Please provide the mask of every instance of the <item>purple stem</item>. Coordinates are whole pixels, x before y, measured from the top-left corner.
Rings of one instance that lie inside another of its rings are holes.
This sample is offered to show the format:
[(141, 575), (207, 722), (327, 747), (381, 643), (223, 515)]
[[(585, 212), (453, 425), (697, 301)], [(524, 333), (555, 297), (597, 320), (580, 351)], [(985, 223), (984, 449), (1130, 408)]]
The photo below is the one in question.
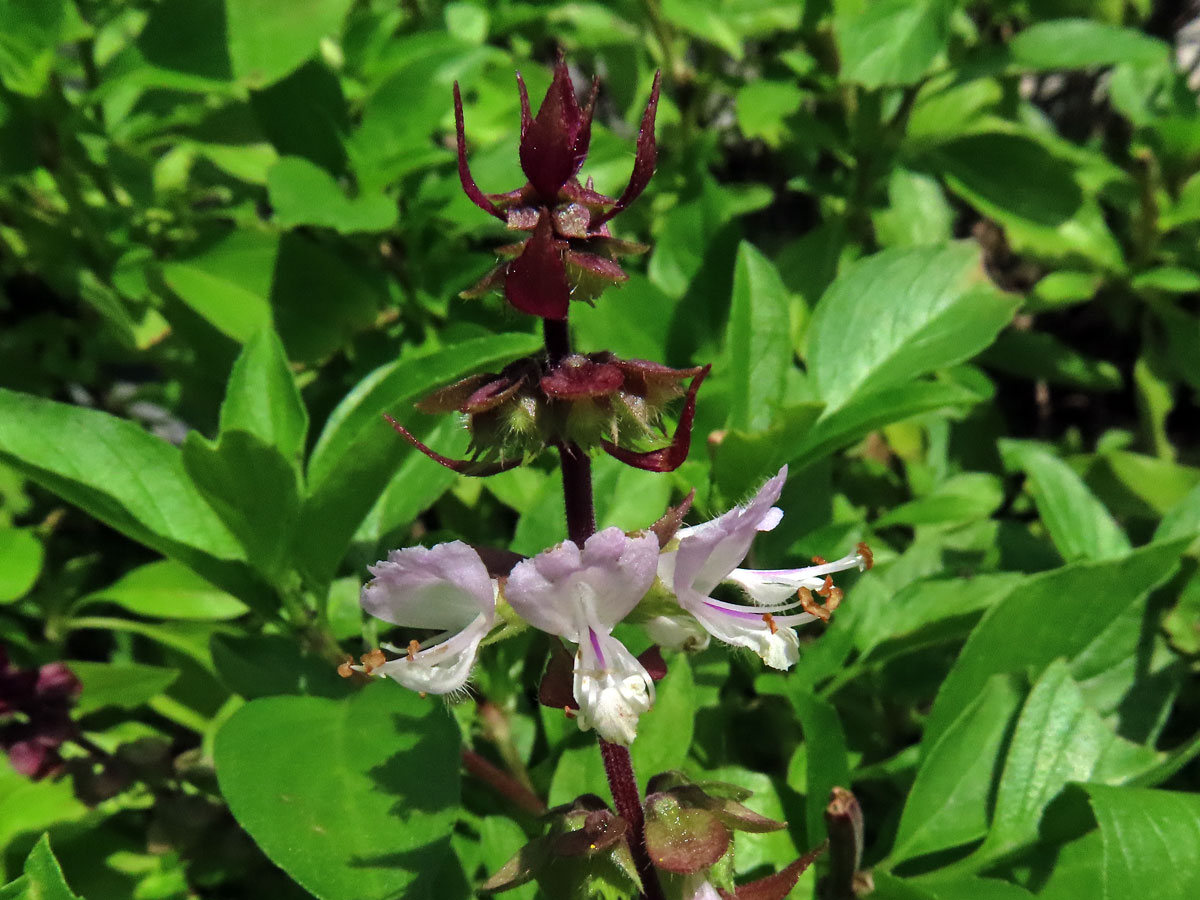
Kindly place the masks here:
[[(618, 814), (630, 825), (627, 837), (634, 862), (642, 881), (644, 900), (664, 900), (664, 895), (645, 843), (644, 822), (640, 796), (628, 748), (598, 738), (608, 782)], [(573, 442), (565, 441), (556, 445), (560, 455), (568, 535), (570, 540), (580, 547), (596, 532), (595, 515), (590, 460), (585, 451)], [(567, 320), (543, 319), (543, 333), (551, 367), (571, 353)]]

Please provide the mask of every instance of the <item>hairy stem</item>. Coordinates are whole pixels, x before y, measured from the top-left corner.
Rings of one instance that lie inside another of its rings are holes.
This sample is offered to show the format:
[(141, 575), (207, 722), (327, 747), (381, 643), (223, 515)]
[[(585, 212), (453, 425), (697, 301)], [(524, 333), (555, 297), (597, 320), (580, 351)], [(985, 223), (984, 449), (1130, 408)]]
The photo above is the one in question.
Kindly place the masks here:
[(644, 822), (640, 795), (633, 768), (630, 754), (627, 748), (600, 738), (599, 743), (607, 777), (618, 814), (629, 824), (629, 843), (633, 860), (641, 879), (646, 900), (663, 900), (664, 895), (645, 843)]

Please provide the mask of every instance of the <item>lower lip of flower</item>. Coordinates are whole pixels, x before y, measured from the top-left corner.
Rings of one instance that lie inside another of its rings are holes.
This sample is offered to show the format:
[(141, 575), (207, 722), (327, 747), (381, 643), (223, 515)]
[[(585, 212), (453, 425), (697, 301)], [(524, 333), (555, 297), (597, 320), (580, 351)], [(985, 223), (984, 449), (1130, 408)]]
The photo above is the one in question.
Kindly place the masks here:
[[(754, 607), (736, 607), (732, 604), (722, 604), (715, 602), (705, 601), (704, 605), (722, 614), (748, 621), (755, 621), (768, 627), (772, 625), (788, 627), (809, 622), (816, 617), (808, 613), (803, 613), (783, 616), (772, 613), (770, 608), (759, 609)], [(795, 604), (789, 604), (782, 608), (788, 608)], [(765, 616), (771, 616), (769, 621)]]

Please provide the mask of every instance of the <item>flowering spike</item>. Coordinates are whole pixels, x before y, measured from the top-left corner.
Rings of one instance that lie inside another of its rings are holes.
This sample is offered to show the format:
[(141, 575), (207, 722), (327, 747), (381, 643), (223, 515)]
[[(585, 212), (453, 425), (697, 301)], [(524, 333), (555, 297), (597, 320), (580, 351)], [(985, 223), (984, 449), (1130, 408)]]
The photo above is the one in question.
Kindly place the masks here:
[(467, 160), (463, 109), (459, 85), (455, 81), (453, 89), (455, 112), (458, 170), (462, 188), (469, 198), (482, 210), (502, 220), (506, 217), (479, 188), (471, 175)]
[(700, 385), (711, 369), (711, 364), (703, 367), (691, 382), (672, 442), (666, 447), (653, 451), (637, 452), (624, 449), (609, 441), (601, 441), (603, 448), (608, 454), (630, 466), (648, 471), (663, 472), (674, 471), (686, 460), (690, 446), (691, 433), (695, 414), (696, 395)]
[(657, 107), (659, 100), (661, 80), (661, 70), (655, 74), (650, 98), (644, 113), (639, 133), (635, 160), (629, 183), (614, 205), (608, 210), (600, 215), (593, 225), (597, 228), (618, 214), (634, 202), (648, 184), (656, 168), (657, 154), (655, 135), (655, 124)]
[(539, 217), (537, 225), (522, 254), (508, 266), (505, 282), (505, 293), (510, 303), (520, 311), (547, 319), (561, 320), (567, 317), (570, 294), (560, 245), (565, 243), (555, 239), (550, 215), (543, 211)]
[(490, 463), (471, 460), (455, 460), (437, 453), (422, 442), (391, 416), (385, 414), (384, 419), (408, 442), (429, 458), (459, 474), (474, 477), (487, 477), (507, 471), (521, 464), (521, 458), (516, 458), (506, 461)]

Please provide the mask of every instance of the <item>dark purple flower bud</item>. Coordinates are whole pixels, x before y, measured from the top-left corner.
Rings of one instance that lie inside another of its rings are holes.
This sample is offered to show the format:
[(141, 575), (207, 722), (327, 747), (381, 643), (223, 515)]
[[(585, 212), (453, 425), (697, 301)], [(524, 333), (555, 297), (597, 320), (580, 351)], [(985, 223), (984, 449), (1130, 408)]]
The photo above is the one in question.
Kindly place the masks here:
[(58, 771), (63, 763), (59, 751), (60, 745), (75, 734), (75, 726), (70, 717), (70, 711), (82, 688), (78, 678), (62, 663), (47, 664), (36, 670), (21, 670), (10, 665), (5, 648), (0, 647), (0, 718), (0, 746), (8, 755), (11, 763), (18, 772), (36, 781)]
[(577, 174), (587, 156), (594, 106), (599, 84), (595, 80), (587, 104), (581, 111), (564, 58), (560, 55), (556, 64), (553, 80), (534, 119), (530, 119), (527, 91), (519, 73), (517, 77), (522, 103), (522, 125), (519, 151), (522, 169), (544, 204), (554, 205), (563, 186)]
[(561, 320), (567, 317), (570, 294), (563, 258), (566, 242), (555, 237), (550, 215), (543, 210), (533, 234), (521, 255), (508, 265), (504, 283), (506, 297), (513, 306), (523, 312), (543, 318)]

